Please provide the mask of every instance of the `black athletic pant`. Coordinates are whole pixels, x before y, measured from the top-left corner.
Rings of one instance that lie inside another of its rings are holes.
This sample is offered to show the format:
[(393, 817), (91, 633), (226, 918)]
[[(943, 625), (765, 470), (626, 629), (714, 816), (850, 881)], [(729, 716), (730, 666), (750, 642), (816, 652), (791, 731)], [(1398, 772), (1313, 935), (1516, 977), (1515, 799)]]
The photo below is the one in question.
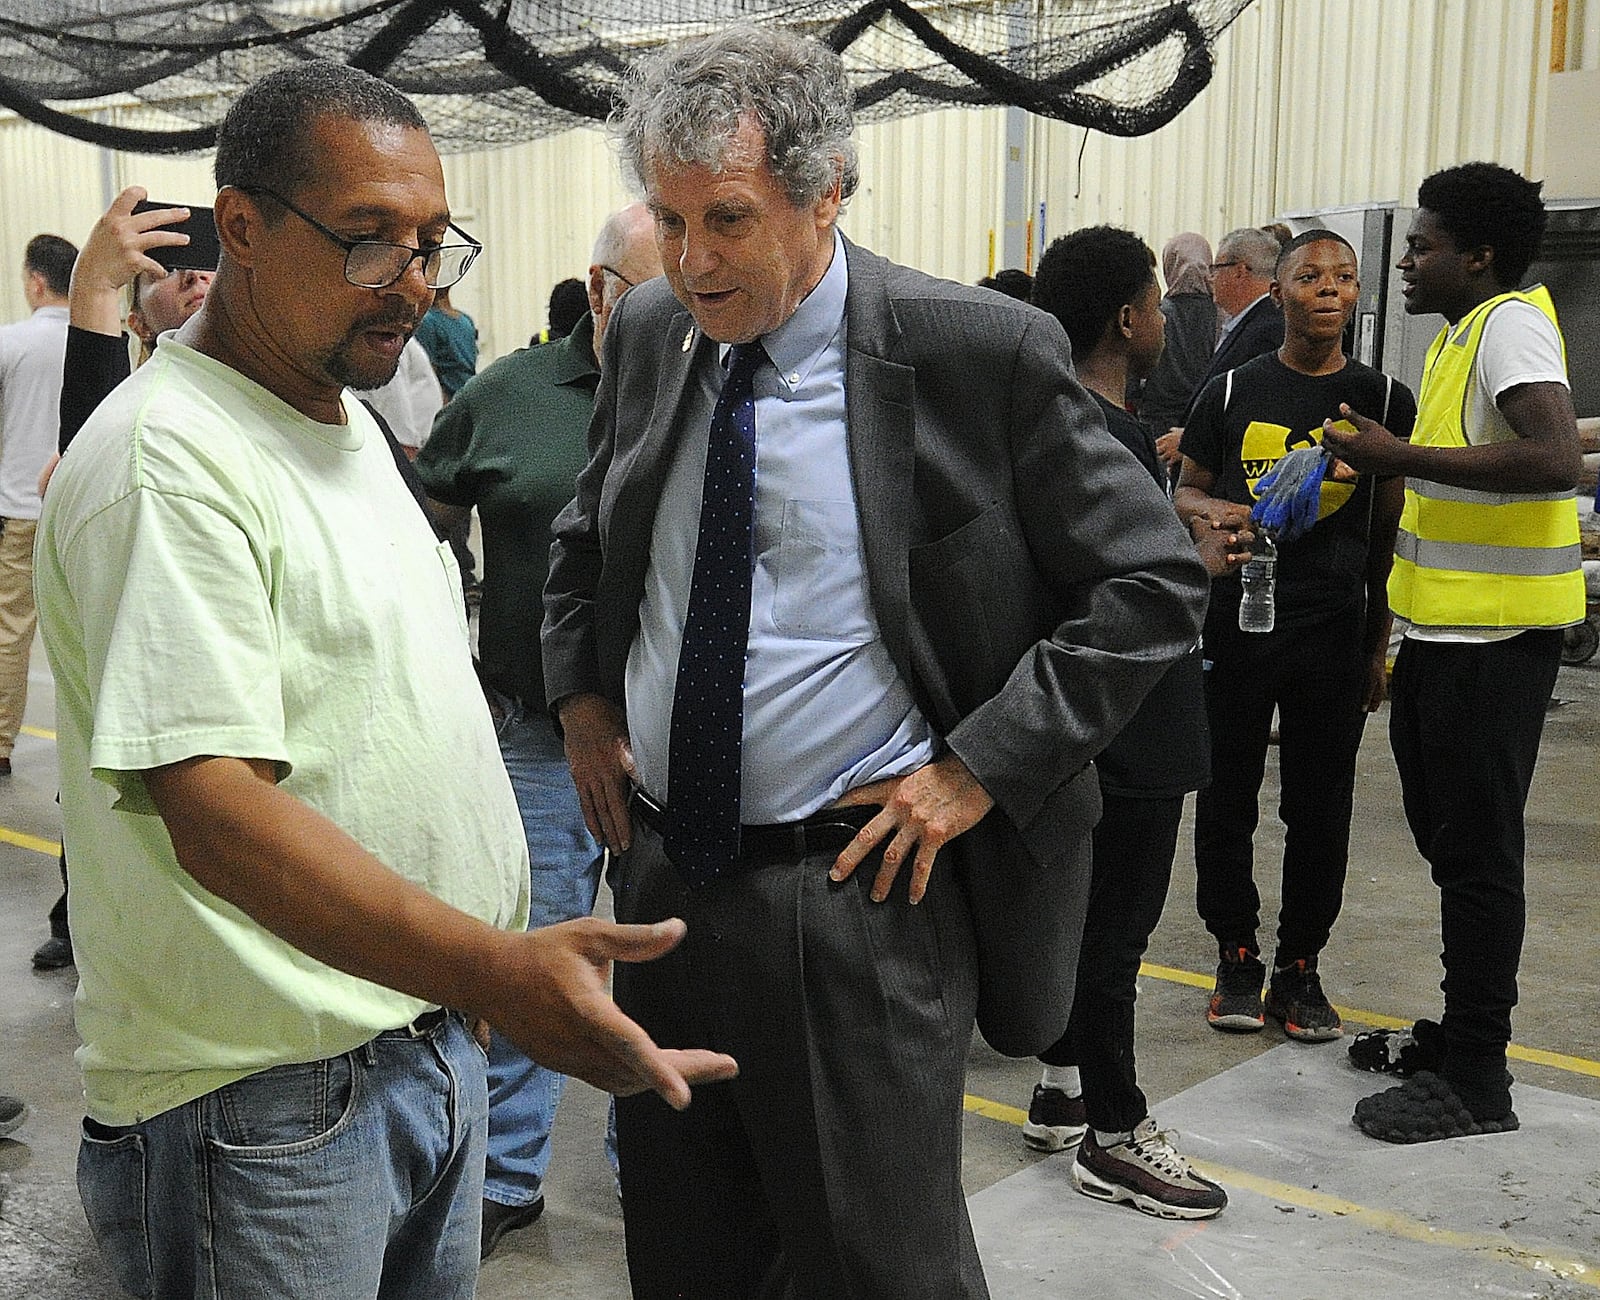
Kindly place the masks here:
[(1446, 1074), (1465, 1081), (1502, 1079), (1525, 925), (1524, 814), (1548, 704), (1559, 666), (1561, 632), (1540, 630), (1489, 643), (1441, 643), (1405, 638), (1396, 662), (1391, 693), (1390, 735), (1410, 829), (1441, 893), (1441, 914)]
[(1360, 706), (1368, 669), (1361, 650), (1362, 610), (1354, 608), (1309, 627), (1250, 634), (1219, 618), (1207, 623), (1205, 644), (1205, 695), (1212, 750), (1212, 784), (1197, 796), (1194, 838), (1199, 915), (1223, 948), (1255, 948), (1261, 904), (1253, 873), (1253, 843), (1274, 707), (1279, 719), (1280, 818), (1285, 828), (1277, 951), (1278, 963), (1318, 956), (1341, 909), (1348, 854), (1356, 759), (1366, 715)]
[(59, 868), (63, 886), (62, 893), (50, 910), (48, 917), (50, 932), (53, 937), (69, 943), (71, 938), (68, 917), (66, 860), (63, 848), (59, 858)]
[(1129, 1132), (1149, 1114), (1146, 1099), (1137, 1082), (1134, 1042), (1136, 982), (1139, 966), (1166, 901), (1184, 797), (1142, 799), (1103, 792), (1103, 815), (1093, 834), (1093, 868), (1071, 1016), (1065, 1035), (1038, 1058), (1047, 1065), (1078, 1065), (1088, 1123), (1101, 1132)]

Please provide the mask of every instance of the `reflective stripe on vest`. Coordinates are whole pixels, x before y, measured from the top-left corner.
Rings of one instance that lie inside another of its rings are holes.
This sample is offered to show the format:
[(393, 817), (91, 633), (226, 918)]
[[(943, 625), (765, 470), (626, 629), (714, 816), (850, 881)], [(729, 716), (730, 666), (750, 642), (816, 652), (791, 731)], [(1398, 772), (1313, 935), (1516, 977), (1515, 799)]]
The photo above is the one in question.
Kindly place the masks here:
[[(1409, 478), (1389, 583), (1389, 602), (1396, 614), (1415, 624), (1438, 628), (1509, 629), (1565, 626), (1583, 619), (1584, 597), (1574, 491), (1543, 493), (1495, 493), (1455, 487)], [(1506, 293), (1482, 303), (1458, 323), (1443, 329), (1428, 351), (1413, 441), (1418, 445), (1465, 446), (1465, 407), (1484, 325), (1494, 308), (1507, 301), (1525, 301), (1539, 309), (1559, 328), (1548, 292), (1541, 286), (1525, 293)]]

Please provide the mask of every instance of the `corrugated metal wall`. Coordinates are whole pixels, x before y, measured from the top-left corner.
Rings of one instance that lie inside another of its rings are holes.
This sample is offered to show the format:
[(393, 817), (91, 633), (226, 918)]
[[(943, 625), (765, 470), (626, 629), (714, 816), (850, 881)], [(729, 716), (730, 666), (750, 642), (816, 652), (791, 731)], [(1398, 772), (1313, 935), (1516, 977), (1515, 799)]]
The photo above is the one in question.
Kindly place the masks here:
[[(1471, 158), (1490, 158), (1538, 175), (1543, 164), (1545, 90), (1554, 0), (1259, 0), (1219, 39), (1215, 81), (1175, 122), (1151, 136), (1124, 141), (1033, 118), (1023, 134), (1024, 211), (1004, 211), (1006, 112), (951, 110), (861, 128), (862, 185), (842, 224), (859, 243), (938, 274), (971, 282), (987, 272), (990, 231), (1002, 246), (1005, 223), (1045, 212), (1044, 238), (1100, 220), (1128, 225), (1157, 244), (1176, 231), (1196, 228), (1211, 237), (1282, 214), (1377, 199), (1408, 200), (1429, 170)], [(445, 159), (452, 206), (489, 251), (454, 296), (479, 322), (487, 358), (519, 346), (543, 324), (546, 297), (554, 280), (584, 272), (594, 232), (606, 213), (628, 200), (603, 135), (583, 129), (513, 148)], [(160, 198), (201, 201), (211, 193), (207, 161), (109, 155), (10, 118), (0, 127), (0, 256), (18, 264), (25, 239), (44, 229), (81, 241), (109, 196), (136, 180)], [(1568, 68), (1600, 65), (1600, 0), (1566, 0)], [(0, 276), (0, 320), (23, 314), (18, 275)]]
[(1430, 0), (1403, 4), (1379, 0), (1259, 0), (1220, 38), (1215, 80), (1173, 124), (1149, 137), (1122, 142), (1050, 122), (1036, 127), (1034, 190), (1048, 205), (1050, 234), (1100, 220), (1130, 225), (1157, 244), (1178, 230), (1196, 229), (1213, 239), (1233, 226), (1262, 223), (1278, 215), (1372, 200), (1412, 199), (1422, 177), (1441, 166), (1481, 157), (1539, 175), (1543, 160), (1543, 98), (1549, 50), (1550, 5), (1526, 0)]
[(1563, 59), (1564, 69), (1569, 71), (1600, 69), (1600, 0), (1565, 0), (1566, 42)]
[(452, 302), (473, 316), (479, 328), (485, 360), (522, 346), (543, 326), (550, 287), (561, 278), (586, 275), (594, 238), (607, 214), (631, 201), (601, 132), (580, 130), (506, 149), (445, 157), (446, 183), (452, 209), (460, 223), (486, 244), (484, 256), (452, 294)]

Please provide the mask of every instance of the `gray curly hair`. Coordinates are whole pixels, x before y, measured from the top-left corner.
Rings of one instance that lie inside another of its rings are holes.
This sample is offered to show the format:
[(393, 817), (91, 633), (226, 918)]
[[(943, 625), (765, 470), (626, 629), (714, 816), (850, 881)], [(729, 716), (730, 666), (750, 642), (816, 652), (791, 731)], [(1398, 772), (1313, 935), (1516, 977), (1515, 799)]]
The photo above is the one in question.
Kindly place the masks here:
[(729, 143), (747, 115), (761, 128), (766, 142), (768, 164), (796, 208), (813, 206), (839, 180), (843, 200), (853, 195), (860, 177), (853, 135), (853, 101), (839, 55), (821, 43), (781, 29), (739, 24), (714, 34), (671, 45), (638, 59), (622, 84), (607, 126), (625, 165), (642, 189), (649, 165), (659, 159), (721, 171)]

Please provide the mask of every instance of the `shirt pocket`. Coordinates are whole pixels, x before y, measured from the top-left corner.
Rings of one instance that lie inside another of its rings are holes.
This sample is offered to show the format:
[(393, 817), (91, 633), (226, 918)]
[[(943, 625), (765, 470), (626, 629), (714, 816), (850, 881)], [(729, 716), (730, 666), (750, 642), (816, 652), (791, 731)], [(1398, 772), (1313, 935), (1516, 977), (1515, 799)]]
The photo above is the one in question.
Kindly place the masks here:
[(446, 540), (435, 544), (435, 554), (442, 568), (446, 590), (445, 595), (455, 613), (457, 625), (464, 638), (470, 638), (469, 623), (466, 609), (461, 572), (450, 542)]
[(876, 634), (869, 601), (858, 522), (853, 501), (791, 499), (785, 502), (779, 542), (773, 566), (774, 585), (773, 620), (778, 631), (812, 639), (862, 643), (872, 640)]

